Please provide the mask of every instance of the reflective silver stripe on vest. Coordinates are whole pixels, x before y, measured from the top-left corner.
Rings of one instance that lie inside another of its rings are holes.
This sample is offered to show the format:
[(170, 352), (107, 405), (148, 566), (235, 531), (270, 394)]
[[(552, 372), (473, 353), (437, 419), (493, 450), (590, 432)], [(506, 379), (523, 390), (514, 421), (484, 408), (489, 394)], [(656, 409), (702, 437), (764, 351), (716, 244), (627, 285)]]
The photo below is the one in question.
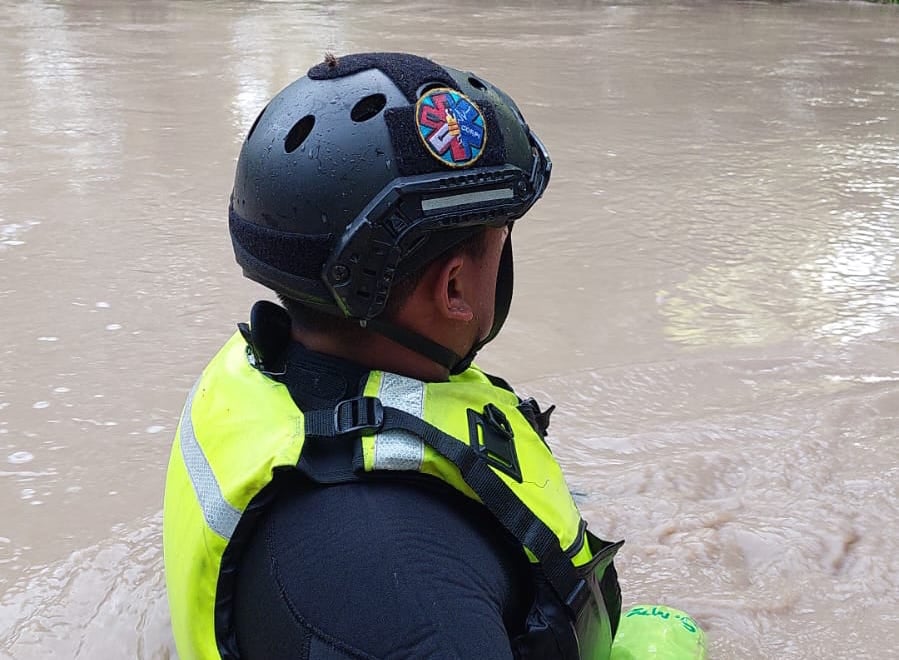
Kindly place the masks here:
[[(374, 470), (403, 470), (420, 471), (424, 456), (424, 444), (417, 436), (405, 430), (390, 430), (376, 434), (375, 440)], [(402, 376), (384, 372), (380, 383), (378, 397), (384, 406), (394, 407), (419, 417), (423, 415), (424, 392), (425, 386), (423, 382)]]
[(230, 539), (241, 515), (239, 511), (229, 504), (222, 495), (220, 487), (210, 466), (196, 438), (192, 422), (192, 406), (199, 382), (191, 390), (181, 418), (180, 427), (180, 447), (182, 456), (207, 524), (213, 530), (226, 539)]

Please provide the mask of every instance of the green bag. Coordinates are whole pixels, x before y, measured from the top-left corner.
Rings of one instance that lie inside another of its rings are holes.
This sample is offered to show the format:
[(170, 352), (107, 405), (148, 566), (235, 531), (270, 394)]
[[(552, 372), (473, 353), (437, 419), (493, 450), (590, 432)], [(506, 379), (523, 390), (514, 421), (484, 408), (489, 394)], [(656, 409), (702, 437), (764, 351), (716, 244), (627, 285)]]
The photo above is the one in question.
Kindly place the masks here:
[(660, 605), (636, 605), (626, 612), (621, 618), (612, 648), (610, 660), (706, 660), (705, 634), (696, 622), (683, 611)]

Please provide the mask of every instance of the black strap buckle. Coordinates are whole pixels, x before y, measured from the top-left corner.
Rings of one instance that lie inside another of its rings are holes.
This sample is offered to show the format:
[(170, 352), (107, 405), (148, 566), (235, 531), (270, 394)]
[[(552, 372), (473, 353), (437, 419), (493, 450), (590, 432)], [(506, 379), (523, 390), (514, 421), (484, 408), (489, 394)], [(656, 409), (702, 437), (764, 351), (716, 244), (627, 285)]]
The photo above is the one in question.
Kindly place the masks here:
[(384, 411), (381, 401), (376, 397), (363, 397), (344, 400), (338, 403), (334, 410), (334, 422), (336, 434), (343, 435), (359, 431), (370, 432), (379, 430), (384, 425)]

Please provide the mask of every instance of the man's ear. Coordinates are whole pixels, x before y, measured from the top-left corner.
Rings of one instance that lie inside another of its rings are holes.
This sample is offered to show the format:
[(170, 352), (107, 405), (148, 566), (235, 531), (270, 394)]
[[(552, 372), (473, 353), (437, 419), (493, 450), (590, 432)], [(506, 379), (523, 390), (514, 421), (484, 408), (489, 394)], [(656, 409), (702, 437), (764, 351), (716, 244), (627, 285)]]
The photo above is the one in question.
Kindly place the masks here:
[(473, 320), (474, 314), (472, 307), (466, 299), (471, 293), (465, 285), (464, 275), (467, 258), (463, 255), (455, 255), (440, 264), (434, 284), (433, 295), (440, 315), (449, 320), (467, 323)]

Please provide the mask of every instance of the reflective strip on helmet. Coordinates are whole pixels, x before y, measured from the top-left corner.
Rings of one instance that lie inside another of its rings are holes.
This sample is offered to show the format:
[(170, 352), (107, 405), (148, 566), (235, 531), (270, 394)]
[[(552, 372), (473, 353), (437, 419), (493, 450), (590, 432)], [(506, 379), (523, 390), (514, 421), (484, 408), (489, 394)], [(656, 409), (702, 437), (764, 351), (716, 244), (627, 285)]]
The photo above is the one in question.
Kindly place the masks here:
[(180, 450), (197, 498), (208, 526), (225, 539), (230, 539), (242, 513), (225, 500), (211, 467), (204, 454), (195, 435), (192, 420), (192, 405), (199, 381), (191, 391), (180, 420)]
[(514, 198), (514, 191), (510, 188), (499, 188), (501, 189), (486, 190), (450, 195), (439, 196), (423, 198), (421, 201), (421, 207), (424, 212), (471, 204), (491, 202), (502, 200), (509, 200)]
[[(417, 436), (407, 431), (396, 429), (378, 433), (375, 438), (373, 470), (399, 470), (420, 471), (424, 457), (424, 444)], [(400, 409), (417, 417), (422, 418), (425, 387), (424, 382), (402, 376), (386, 372), (382, 374), (378, 396), (384, 406)]]

